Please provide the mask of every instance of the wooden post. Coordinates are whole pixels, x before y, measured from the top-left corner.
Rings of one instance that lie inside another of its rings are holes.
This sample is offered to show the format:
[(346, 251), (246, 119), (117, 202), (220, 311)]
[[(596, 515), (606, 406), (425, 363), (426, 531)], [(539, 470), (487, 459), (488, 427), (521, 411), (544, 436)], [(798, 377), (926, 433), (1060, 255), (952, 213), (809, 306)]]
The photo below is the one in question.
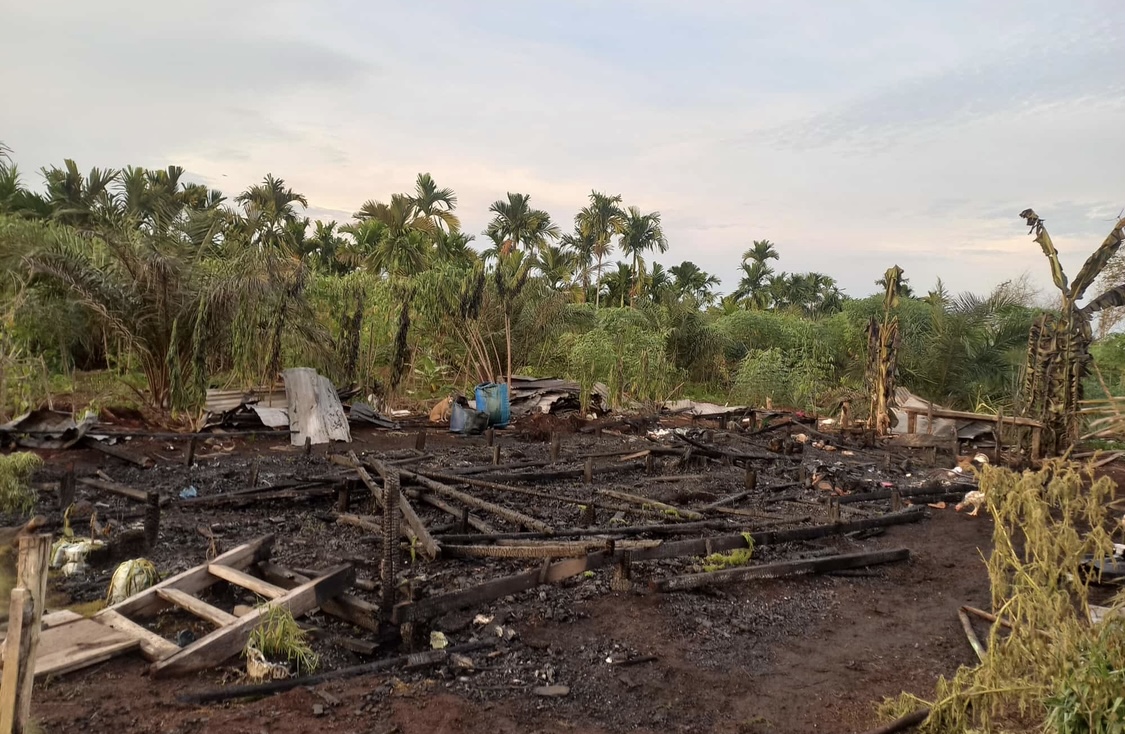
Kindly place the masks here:
[(592, 480), (594, 464), (594, 458), (591, 456), (586, 458), (584, 466), (584, 472), (583, 476), (585, 484), (591, 484)]
[(311, 436), (306, 436), (304, 443), (304, 456), (309, 457), (311, 454), (311, 449), (312, 445), (311, 440)]
[(415, 443), (415, 450), (420, 452), (425, 450), (426, 442), (426, 437), (427, 435), (425, 430), (422, 430), (417, 433)]
[(492, 464), (498, 466), (501, 464), (501, 448), (499, 444), (497, 444), (492, 446), (493, 449), (492, 454)]
[(188, 449), (185, 462), (185, 466), (190, 468), (194, 463), (195, 454), (197, 449), (198, 438), (194, 436), (189, 441)]
[(558, 463), (561, 445), (561, 438), (557, 432), (552, 432), (550, 439), (550, 460), (552, 464)]
[[(752, 491), (756, 489), (757, 483), (757, 474), (755, 470), (749, 467), (745, 468), (744, 486), (747, 491)], [(804, 472), (804, 465), (802, 464), (801, 468)]]
[(75, 489), (76, 485), (73, 463), (69, 463), (66, 472), (60, 481), (58, 491), (58, 509), (63, 512), (74, 502)]
[(146, 503), (144, 515), (144, 534), (147, 549), (151, 551), (156, 545), (158, 541), (160, 520), (160, 498), (158, 493), (154, 492), (148, 492), (146, 498)]
[(841, 515), (840, 505), (837, 499), (833, 498), (829, 500), (828, 509), (828, 521), (831, 523), (840, 523)]
[(916, 433), (917, 427), (917, 412), (907, 409), (907, 425), (906, 432), (910, 434)]
[(651, 475), (655, 473), (655, 457), (650, 453), (645, 456), (645, 474)]
[(902, 500), (900, 490), (896, 487), (891, 488), (891, 508), (892, 512), (899, 512), (902, 508)]
[(12, 590), (9, 625), (4, 652), (5, 663), (0, 684), (0, 732), (24, 733), (29, 718), (31, 699), (35, 673), (35, 660), (46, 593), (47, 571), (51, 538), (49, 534), (21, 536), (17, 574), (17, 586)]
[(463, 534), (468, 532), (469, 528), (469, 516), (470, 514), (468, 506), (462, 508), (459, 526), (459, 532)]
[(349, 482), (345, 481), (339, 485), (337, 492), (337, 497), (336, 510), (340, 513), (347, 513), (350, 508), (350, 489)]
[(490, 427), (486, 431), (486, 445), (490, 447), (494, 445), (495, 436), (495, 432), (494, 428)]
[(250, 489), (256, 488), (258, 485), (260, 470), (260, 464), (258, 459), (255, 459), (252, 465), (252, 469), (249, 484)]
[(1031, 433), (1031, 459), (1035, 461), (1039, 460), (1041, 455), (1041, 441), (1042, 429), (1037, 426), (1033, 426)]

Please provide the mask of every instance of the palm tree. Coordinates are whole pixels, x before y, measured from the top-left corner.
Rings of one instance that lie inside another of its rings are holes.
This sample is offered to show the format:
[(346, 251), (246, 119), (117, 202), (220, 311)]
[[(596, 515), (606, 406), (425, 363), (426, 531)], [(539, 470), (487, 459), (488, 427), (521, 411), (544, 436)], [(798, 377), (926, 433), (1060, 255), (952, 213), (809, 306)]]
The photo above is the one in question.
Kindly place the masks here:
[(89, 230), (105, 211), (113, 206), (113, 194), (110, 187), (118, 178), (119, 172), (114, 169), (92, 168), (87, 176), (83, 176), (72, 159), (65, 159), (63, 169), (55, 167), (41, 169), (46, 185), (46, 199), (52, 211), (52, 217), (63, 223)]
[(667, 251), (668, 244), (662, 230), (659, 212), (643, 213), (635, 206), (628, 209), (621, 227), (620, 243), (623, 254), (632, 258), (633, 284), (631, 291), (631, 300), (641, 293), (644, 263), (643, 257), (644, 253), (654, 250), (662, 253)]
[(535, 257), (534, 265), (540, 272), (544, 279), (553, 290), (565, 290), (570, 287), (577, 265), (577, 259), (574, 252), (565, 245), (548, 245), (540, 250)]
[(764, 265), (771, 259), (775, 260), (779, 259), (779, 255), (775, 245), (767, 240), (754, 241), (751, 247), (744, 252), (743, 257), (743, 262), (750, 260)]
[(49, 204), (44, 198), (28, 190), (22, 185), (20, 171), (11, 158), (11, 150), (0, 142), (0, 214), (8, 213), (43, 219), (50, 217), (51, 211)]
[(742, 261), (740, 268), (742, 272), (738, 286), (732, 295), (739, 303), (745, 303), (751, 310), (765, 310), (772, 304), (772, 298), (769, 285), (774, 274), (772, 269), (762, 261), (751, 259)]
[(262, 250), (272, 250), (282, 253), (296, 254), (297, 249), (293, 236), (294, 230), (290, 228), (294, 223), (302, 221), (296, 211), (297, 204), (306, 209), (308, 205), (307, 197), (286, 186), (284, 180), (267, 174), (261, 183), (250, 187), (235, 198), (245, 212), (245, 225), (251, 233), (251, 244)]
[(506, 200), (498, 200), (491, 205), (489, 209), (494, 215), (485, 234), (502, 238), (514, 248), (524, 247), (529, 250), (537, 250), (546, 246), (549, 241), (557, 240), (560, 235), (558, 227), (551, 222), (550, 215), (545, 211), (532, 208), (529, 201), (529, 195), (509, 192)]
[(439, 230), (433, 235), (434, 243), (434, 256), (437, 261), (449, 262), (464, 266), (469, 266), (476, 262), (480, 256), (469, 246), (474, 238), (459, 231), (450, 232)]
[(685, 261), (680, 264), (672, 266), (668, 269), (673, 279), (673, 287), (680, 299), (690, 294), (704, 304), (711, 304), (715, 298), (714, 288), (721, 284), (718, 277), (707, 273), (690, 261)]
[(314, 231), (311, 237), (306, 238), (300, 254), (305, 258), (312, 259), (318, 269), (324, 272), (337, 275), (343, 275), (351, 269), (344, 261), (349, 244), (347, 239), (339, 235), (337, 222), (333, 221), (325, 222), (317, 220), (314, 225)]
[(616, 269), (603, 275), (600, 280), (599, 291), (604, 289), (607, 302), (616, 302), (620, 307), (624, 307), (626, 298), (629, 294), (632, 282), (632, 268), (629, 263), (618, 261)]
[[(621, 207), (622, 198), (619, 194), (611, 196), (595, 191), (591, 191), (588, 205), (579, 212), (575, 219), (576, 230), (583, 241), (590, 240), (589, 249), (596, 261), (595, 279), (600, 278), (603, 261), (612, 251), (612, 237), (620, 233), (624, 223), (625, 215)], [(595, 296), (595, 308), (600, 307), (600, 288)]]
[(352, 236), (355, 243), (354, 249), (357, 257), (372, 272), (399, 277), (412, 277), (432, 265), (434, 250), (429, 234), (421, 230), (409, 228), (397, 230), (377, 218), (367, 218), (341, 227), (341, 231)]
[[(594, 264), (597, 247), (597, 242), (590, 229), (579, 222), (576, 216), (576, 224), (574, 233), (562, 235), (560, 239), (560, 244), (569, 249), (574, 255), (576, 273), (581, 280), (581, 302), (586, 302), (590, 290), (591, 280), (591, 274), (596, 272)], [(595, 301), (599, 297), (595, 294)]]
[(437, 229), (443, 229), (447, 232), (454, 233), (460, 229), (460, 220), (452, 213), (456, 207), (457, 197), (451, 188), (438, 188), (436, 184), (429, 173), (420, 173), (417, 178), (414, 194), (408, 197), (420, 215), (430, 220)]

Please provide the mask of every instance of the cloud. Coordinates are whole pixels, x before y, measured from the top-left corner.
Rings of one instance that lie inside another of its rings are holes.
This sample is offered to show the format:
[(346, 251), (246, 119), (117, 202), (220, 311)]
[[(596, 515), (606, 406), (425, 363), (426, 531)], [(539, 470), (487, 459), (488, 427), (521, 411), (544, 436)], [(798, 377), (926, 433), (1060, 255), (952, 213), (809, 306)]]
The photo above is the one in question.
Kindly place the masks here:
[(777, 242), (783, 269), (828, 271), (853, 295), (864, 295), (887, 266), (898, 262), (919, 286), (941, 277), (956, 290), (983, 290), (1025, 267), (1046, 283), (1046, 268), (1015, 214), (1030, 204), (1047, 219), (1069, 269), (1076, 269), (1109, 228), (1106, 219), (1125, 203), (1124, 85), (1117, 57), (1125, 10), (1116, 0), (1097, 0), (1065, 7), (1046, 0), (1027, 2), (764, 2), (642, 0), (530, 3), (514, 0), (406, 4), (199, 2), (189, 7), (122, 1), (71, 6), (58, 1), (6, 6), (0, 73), (6, 104), (0, 111), (0, 135), (26, 171), (73, 156), (82, 166), (179, 165), (231, 196), (271, 172), (311, 199), (309, 214), (344, 221), (363, 201), (410, 189), (418, 171), (457, 191), (463, 225), (473, 235), (485, 229), (488, 205), (509, 191), (527, 192), (565, 228), (592, 189), (622, 193), (629, 204), (660, 211), (671, 246), (664, 263), (691, 259), (733, 288), (741, 252), (756, 238)]

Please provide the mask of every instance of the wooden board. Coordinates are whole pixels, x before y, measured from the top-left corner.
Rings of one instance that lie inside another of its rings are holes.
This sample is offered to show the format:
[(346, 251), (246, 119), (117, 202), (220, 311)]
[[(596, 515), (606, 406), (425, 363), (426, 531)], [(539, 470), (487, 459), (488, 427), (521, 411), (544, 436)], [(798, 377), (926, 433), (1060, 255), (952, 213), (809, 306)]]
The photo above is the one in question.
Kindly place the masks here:
[[(343, 593), (333, 598), (325, 601), (320, 606), (322, 611), (364, 629), (379, 633), (379, 610), (376, 605), (349, 594)], [(289, 590), (310, 581), (310, 577), (268, 562), (263, 562), (258, 565), (259, 570), (269, 581)]]
[(35, 658), (35, 675), (38, 679), (48, 675), (60, 675), (103, 662), (117, 655), (140, 648), (140, 640), (134, 636), (120, 632), (92, 620), (76, 615), (77, 619), (42, 630)]
[(221, 564), (213, 563), (208, 566), (208, 571), (214, 576), (248, 590), (266, 599), (275, 599), (285, 595), (285, 590), (270, 583), (239, 570)]
[(237, 617), (180, 590), (169, 588), (161, 589), (158, 593), (162, 598), (202, 619), (211, 623), (218, 628), (236, 621)]
[(233, 623), (218, 629), (162, 660), (157, 661), (151, 668), (152, 674), (158, 676), (180, 675), (211, 668), (240, 653), (243, 649), (253, 629), (261, 623), (269, 609), (278, 606), (286, 607), (295, 617), (303, 615), (343, 592), (354, 580), (354, 570), (350, 564), (345, 564), (329, 570), (322, 576), (297, 587), (280, 597), (258, 607)]
[(111, 609), (101, 611), (92, 619), (96, 622), (130, 636), (138, 641), (142, 653), (147, 660), (154, 661), (169, 657), (180, 650), (179, 646)]

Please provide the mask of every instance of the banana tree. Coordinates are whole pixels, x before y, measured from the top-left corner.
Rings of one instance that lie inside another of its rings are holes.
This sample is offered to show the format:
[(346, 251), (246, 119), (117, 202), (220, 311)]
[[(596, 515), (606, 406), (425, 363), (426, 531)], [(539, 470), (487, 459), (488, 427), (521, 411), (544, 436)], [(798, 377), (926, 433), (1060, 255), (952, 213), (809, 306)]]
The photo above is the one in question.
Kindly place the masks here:
[(881, 323), (872, 315), (867, 326), (868, 349), (866, 379), (870, 403), (869, 417), (877, 435), (888, 435), (891, 428), (891, 410), (894, 404), (895, 381), (897, 365), (897, 355), (900, 342), (899, 320), (895, 310), (899, 303), (903, 270), (896, 265), (887, 270), (883, 280), (885, 285), (883, 316)]
[(1069, 283), (1058, 258), (1058, 253), (1040, 217), (1030, 208), (1020, 213), (1049, 261), (1053, 281), (1062, 296), (1059, 311), (1043, 314), (1033, 325), (1029, 334), (1027, 360), (1021, 395), (1021, 404), (1024, 415), (1044, 422), (1043, 449), (1046, 455), (1057, 454), (1074, 445), (1080, 434), (1079, 408), (1082, 397), (1082, 383), (1091, 359), (1089, 349), (1092, 341), (1091, 318), (1102, 309), (1125, 305), (1125, 284), (1113, 287), (1081, 308), (1078, 304), (1125, 240), (1125, 217), (1119, 220), (1100, 246), (1086, 261), (1074, 281)]

